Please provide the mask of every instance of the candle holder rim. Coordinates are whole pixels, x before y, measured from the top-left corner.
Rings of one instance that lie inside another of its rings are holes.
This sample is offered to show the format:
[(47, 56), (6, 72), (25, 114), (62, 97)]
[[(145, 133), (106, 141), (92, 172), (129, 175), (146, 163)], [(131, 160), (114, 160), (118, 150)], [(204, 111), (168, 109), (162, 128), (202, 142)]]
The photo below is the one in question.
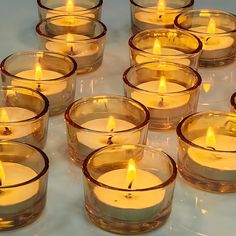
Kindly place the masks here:
[(236, 92), (234, 93), (232, 94), (234, 95), (232, 95), (230, 100), (231, 104), (234, 108), (235, 110), (236, 108)]
[(182, 127), (183, 125), (188, 119), (193, 117), (196, 116), (202, 115), (202, 116), (206, 114), (223, 115), (231, 116), (236, 118), (236, 115), (232, 114), (234, 113), (230, 113), (219, 111), (206, 111), (204, 112), (199, 112), (188, 115), (188, 116), (181, 120), (177, 126), (176, 131), (177, 135), (179, 138), (180, 139), (189, 145), (193, 147), (198, 149), (203, 150), (210, 152), (219, 153), (235, 153), (236, 155), (236, 149), (232, 151), (222, 150), (216, 150), (218, 149), (213, 150), (196, 144), (192, 142), (188, 139), (185, 136), (182, 132)]
[[(176, 12), (182, 9), (186, 9), (194, 5), (194, 0), (189, 0), (189, 3), (183, 6), (178, 8), (166, 9), (165, 8), (165, 12), (169, 12), (173, 13), (171, 12)], [(135, 6), (146, 10), (147, 12), (148, 8), (144, 6), (137, 3), (136, 4), (136, 0), (130, 0), (130, 3)]]
[(235, 29), (224, 32), (207, 33), (195, 31), (196, 30), (190, 30), (192, 29), (182, 27), (178, 21), (181, 16), (186, 16), (184, 15), (190, 14), (194, 12), (199, 12), (204, 11), (208, 13), (219, 14), (224, 14), (232, 17), (233, 19), (234, 17), (236, 22), (236, 15), (230, 12), (225, 11), (216, 9), (193, 9), (195, 10), (190, 10), (181, 12), (179, 15), (178, 14), (174, 20), (174, 24), (176, 28), (181, 30), (185, 30), (191, 33), (196, 33), (201, 36), (208, 36), (210, 37), (216, 35), (222, 36), (226, 36), (232, 33), (235, 33), (236, 31), (236, 26)]
[(165, 152), (156, 148), (152, 146), (139, 144), (125, 144), (126, 147), (127, 146), (136, 146), (150, 149), (153, 151), (161, 153), (165, 155), (168, 159), (169, 160), (172, 167), (172, 173), (170, 177), (166, 180), (160, 184), (148, 188), (132, 189), (126, 189), (115, 187), (110, 186), (100, 182), (93, 178), (90, 174), (88, 170), (87, 166), (90, 160), (94, 154), (110, 148), (115, 148), (124, 146), (124, 145), (120, 144), (111, 144), (113, 145), (106, 146), (95, 150), (87, 156), (83, 163), (82, 170), (84, 175), (87, 179), (88, 180), (97, 186), (108, 189), (112, 190), (128, 192), (150, 191), (152, 190), (161, 189), (167, 186), (175, 181), (177, 176), (177, 166), (175, 162), (172, 157)]
[[(141, 129), (148, 124), (149, 124), (150, 120), (150, 113), (148, 109), (141, 103), (131, 98), (126, 97), (117, 95), (108, 95), (100, 96), (102, 95), (98, 96), (94, 96), (84, 97), (77, 100), (70, 104), (67, 108), (64, 114), (64, 117), (65, 121), (74, 127), (84, 132), (100, 134), (112, 135), (116, 134), (130, 133), (131, 131), (136, 132)], [(81, 126), (71, 119), (70, 115), (70, 111), (73, 106), (78, 103), (82, 102), (84, 103), (90, 100), (97, 99), (106, 99), (107, 97), (109, 98), (116, 99), (120, 99), (132, 102), (139, 106), (145, 113), (145, 117), (144, 121), (140, 123), (140, 124), (132, 128), (124, 130), (110, 132), (108, 131), (100, 131), (87, 128)]]
[(21, 89), (28, 90), (39, 95), (42, 99), (44, 102), (44, 107), (40, 113), (35, 115), (35, 116), (30, 118), (18, 121), (6, 122), (0, 122), (2, 124), (16, 124), (28, 122), (33, 121), (35, 121), (39, 119), (47, 113), (49, 109), (49, 101), (45, 95), (44, 95), (40, 92), (36, 90), (34, 90), (30, 88), (19, 86), (0, 86), (0, 91), (2, 90), (17, 89)]
[(64, 58), (66, 58), (73, 64), (72, 68), (69, 73), (66, 74), (62, 76), (48, 80), (44, 79), (40, 79), (41, 82), (53, 82), (57, 81), (64, 80), (72, 76), (76, 72), (77, 68), (77, 64), (75, 60), (70, 56), (65, 54), (54, 52), (43, 50), (33, 50), (29, 51), (20, 51), (11, 54), (2, 60), (1, 65), (0, 63), (1, 72), (18, 80), (29, 81), (37, 81), (34, 79), (28, 79), (21, 77), (15, 75), (11, 73), (7, 70), (5, 68), (5, 63), (14, 56), (19, 56), (23, 55), (41, 53), (50, 55), (51, 54), (58, 55)]
[(43, 159), (44, 161), (44, 166), (41, 172), (36, 174), (38, 175), (33, 178), (24, 182), (23, 182), (13, 185), (0, 186), (0, 191), (4, 189), (8, 189), (18, 187), (24, 186), (32, 183), (38, 180), (48, 172), (49, 166), (49, 161), (48, 157), (45, 152), (44, 152), (40, 149), (32, 145), (26, 143), (22, 143), (17, 141), (0, 141), (0, 145), (5, 145), (10, 144), (8, 143), (15, 145), (13, 144), (23, 145), (21, 146), (26, 146), (34, 151), (37, 151)]
[[(187, 93), (190, 91), (194, 90), (200, 86), (202, 82), (201, 75), (196, 71), (190, 67), (184, 65), (166, 61), (157, 61), (155, 62), (147, 62), (139, 64), (136, 64), (131, 66), (127, 69), (125, 71), (123, 75), (123, 82), (130, 87), (131, 87), (136, 90), (139, 91), (155, 95), (174, 95), (178, 94), (178, 95)], [(161, 93), (157, 91), (151, 91), (140, 88), (139, 88), (131, 83), (128, 79), (128, 73), (132, 71), (130, 70), (136, 70), (136, 68), (140, 68), (143, 66), (153, 64), (157, 64), (157, 63), (161, 65), (162, 64), (167, 64), (177, 66), (183, 68), (181, 69), (186, 69), (190, 71), (191, 71), (191, 73), (195, 75), (196, 81), (193, 86), (184, 90), (173, 92), (169, 92)]]
[[(86, 8), (88, 9), (77, 11), (79, 10), (72, 11), (73, 13), (78, 12), (85, 12), (98, 8), (103, 4), (103, 0), (98, 0), (98, 3), (94, 6), (90, 8)], [(63, 12), (65, 11), (58, 10), (54, 10), (56, 9), (45, 6), (42, 2), (42, 0), (37, 0), (37, 3), (39, 7), (44, 9), (49, 10), (56, 12)]]
[(198, 45), (198, 47), (191, 52), (179, 54), (178, 56), (179, 59), (189, 58), (189, 56), (193, 56), (200, 53), (203, 47), (203, 43), (202, 42), (198, 37), (193, 34), (182, 29), (174, 29), (156, 28), (151, 28), (153, 29), (148, 29), (138, 32), (129, 38), (129, 39), (128, 43), (130, 47), (142, 53), (148, 54), (149, 55), (153, 55), (159, 58), (166, 58), (166, 57), (170, 58), (174, 58), (178, 57), (176, 55), (163, 54), (157, 55), (159, 54), (154, 54), (145, 50), (143, 50), (134, 45), (133, 40), (142, 33), (145, 33), (151, 30), (153, 31), (164, 32), (174, 32), (178, 31), (182, 33), (183, 34), (190, 36), (196, 40)]
[(88, 17), (81, 16), (75, 15), (59, 15), (57, 16), (56, 16), (44, 19), (39, 22), (38, 23), (36, 26), (36, 32), (41, 36), (50, 40), (52, 39), (57, 42), (63, 42), (66, 40), (62, 39), (55, 38), (52, 36), (50, 36), (45, 33), (41, 30), (41, 26), (45, 23), (50, 20), (58, 19), (64, 17), (74, 17), (81, 20), (88, 20), (91, 22), (95, 22), (102, 26), (102, 32), (98, 35), (97, 36), (85, 39), (81, 39), (69, 41), (72, 43), (76, 43), (91, 42), (101, 38), (105, 36), (107, 32), (107, 28), (105, 24), (102, 21)]

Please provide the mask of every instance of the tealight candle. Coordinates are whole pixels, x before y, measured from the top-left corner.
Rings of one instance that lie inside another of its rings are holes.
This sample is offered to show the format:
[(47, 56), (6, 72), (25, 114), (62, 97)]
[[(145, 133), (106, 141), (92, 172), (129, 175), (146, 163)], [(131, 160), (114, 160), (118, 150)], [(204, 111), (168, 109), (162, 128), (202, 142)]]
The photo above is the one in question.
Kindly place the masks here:
[(200, 55), (202, 47), (202, 43), (197, 37), (192, 34), (178, 30), (172, 29), (155, 29), (149, 29), (138, 33), (131, 37), (129, 41), (131, 65), (144, 63), (152, 61), (163, 60), (172, 62), (176, 61), (180, 64), (186, 65), (191, 67), (194, 69), (198, 69), (198, 62)]
[[(91, 154), (85, 161), (83, 166), (85, 197), (85, 204), (88, 215), (93, 222), (100, 227), (108, 231), (125, 234), (144, 232), (158, 227), (165, 222), (169, 215), (171, 210), (171, 199), (173, 192), (173, 182), (177, 173), (174, 161), (165, 154), (152, 148), (139, 145), (114, 145), (98, 150)], [(109, 159), (107, 157), (115, 155), (117, 158)], [(162, 167), (162, 171), (158, 170), (158, 165)], [(166, 182), (172, 178), (170, 185)], [(101, 167), (106, 165), (106, 169)]]
[(200, 66), (214, 66), (223, 65), (232, 62), (236, 54), (236, 48), (235, 50), (236, 42), (236, 34), (234, 33), (236, 29), (236, 18), (233, 14), (217, 10), (195, 10), (182, 13), (175, 19), (175, 24), (177, 28), (190, 32), (194, 34), (202, 40), (203, 46), (203, 51), (200, 58)]
[[(40, 38), (40, 48), (50, 51), (58, 52), (66, 54), (74, 58), (78, 65), (77, 73), (83, 73), (90, 72), (97, 69), (102, 63), (105, 40), (106, 32), (106, 26), (101, 22), (97, 20), (90, 18), (85, 17), (75, 16), (64, 15), (50, 18), (42, 21), (36, 26), (36, 30)], [(87, 23), (86, 27), (79, 27), (76, 22), (85, 22)], [(59, 21), (63, 21), (67, 22), (67, 26), (58, 25), (57, 22)]]
[(133, 100), (124, 97), (114, 96), (99, 96), (95, 97), (90, 97), (78, 100), (69, 106), (65, 114), (65, 119), (67, 123), (68, 139), (69, 152), (71, 159), (81, 165), (86, 156), (96, 149), (113, 144), (134, 143), (132, 144), (140, 143), (145, 144), (146, 140), (146, 133), (148, 128), (149, 118), (149, 112), (143, 105)]
[(134, 0), (130, 0), (131, 7), (131, 11), (132, 29), (134, 33), (142, 30), (154, 28), (173, 28), (174, 22), (175, 17), (179, 14), (184, 10), (192, 8), (194, 1), (192, 0), (176, 1), (158, 0), (146, 1), (142, 0), (140, 1)]
[(231, 99), (231, 111), (236, 113), (236, 91), (231, 97), (230, 101)]
[(47, 137), (48, 117), (48, 110), (49, 104), (47, 98), (43, 95), (37, 91), (21, 87), (12, 87), (1, 87), (0, 90), (1, 102), (2, 106), (0, 109), (0, 140), (13, 140), (30, 144), (38, 147), (43, 148), (46, 142)]
[(151, 115), (151, 120), (150, 129), (167, 129), (174, 128), (183, 117), (196, 111), (197, 102), (200, 88), (201, 80), (200, 75), (195, 71), (188, 67), (169, 62), (150, 62), (133, 66), (126, 70), (123, 78), (125, 87), (125, 91), (127, 96), (139, 101), (147, 107), (148, 107)]
[(46, 201), (47, 182), (48, 162), (49, 162), (47, 156), (40, 150), (26, 144), (11, 142), (0, 142), (0, 197), (0, 231), (14, 229), (28, 224), (38, 218), (44, 208)]
[[(4, 85), (22, 86), (36, 90), (40, 92), (45, 95), (48, 99), (50, 103), (50, 114), (55, 115), (60, 113), (64, 111), (67, 106), (71, 103), (74, 98), (76, 81), (75, 78), (75, 74), (77, 66), (75, 61), (70, 57), (60, 54), (51, 52), (39, 51), (29, 51), (27, 52), (15, 53), (4, 59), (1, 65), (2, 70), (3, 82)], [(21, 62), (19, 65), (19, 60)]]
[(233, 192), (236, 188), (236, 164), (235, 155), (236, 147), (235, 149), (236, 138), (235, 127), (236, 116), (230, 113), (212, 112), (203, 112), (187, 117), (178, 125), (177, 132), (179, 137), (180, 147), (178, 160), (181, 173), (186, 180), (198, 187), (208, 191), (227, 192)]

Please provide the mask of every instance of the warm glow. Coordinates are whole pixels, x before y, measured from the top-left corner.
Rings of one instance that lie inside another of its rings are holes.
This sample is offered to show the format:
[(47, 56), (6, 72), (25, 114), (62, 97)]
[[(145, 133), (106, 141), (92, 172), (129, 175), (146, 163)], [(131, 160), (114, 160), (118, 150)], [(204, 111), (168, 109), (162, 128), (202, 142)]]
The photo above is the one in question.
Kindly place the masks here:
[(167, 91), (166, 82), (166, 78), (163, 76), (161, 76), (158, 90), (159, 93), (166, 93)]
[(0, 122), (9, 122), (9, 118), (6, 110), (5, 109), (1, 109), (0, 116)]
[(157, 11), (163, 12), (164, 10), (165, 12), (166, 6), (166, 0), (159, 0), (157, 6)]
[(216, 136), (213, 128), (210, 126), (207, 131), (206, 138), (206, 146), (209, 147), (215, 148), (216, 146)]
[(116, 128), (116, 121), (114, 117), (113, 116), (109, 116), (107, 124), (107, 131), (110, 132), (114, 131)]
[(6, 92), (7, 97), (10, 96), (15, 96), (16, 94), (17, 93), (13, 90), (7, 90), (7, 94)]
[(2, 185), (2, 184), (5, 180), (5, 175), (2, 163), (0, 160), (0, 185)]
[(70, 33), (69, 32), (66, 36), (67, 47), (68, 46), (72, 51), (73, 47), (74, 36)]
[(214, 19), (212, 18), (211, 18), (208, 25), (207, 32), (207, 33), (212, 34), (214, 34), (216, 30), (216, 24)]
[(72, 0), (67, 0), (66, 6), (66, 10), (67, 12), (71, 12), (74, 11), (74, 1)]
[(157, 38), (154, 43), (153, 50), (153, 54), (161, 54), (161, 44), (159, 40)]
[(42, 69), (40, 63), (36, 63), (35, 68), (35, 80), (42, 80), (43, 75), (42, 74)]
[(131, 188), (133, 183), (136, 178), (136, 170), (135, 161), (132, 159), (130, 159), (128, 163), (127, 179), (129, 186), (128, 184), (128, 188)]
[(206, 94), (207, 93), (209, 92), (211, 88), (211, 84), (209, 83), (203, 83), (203, 88)]

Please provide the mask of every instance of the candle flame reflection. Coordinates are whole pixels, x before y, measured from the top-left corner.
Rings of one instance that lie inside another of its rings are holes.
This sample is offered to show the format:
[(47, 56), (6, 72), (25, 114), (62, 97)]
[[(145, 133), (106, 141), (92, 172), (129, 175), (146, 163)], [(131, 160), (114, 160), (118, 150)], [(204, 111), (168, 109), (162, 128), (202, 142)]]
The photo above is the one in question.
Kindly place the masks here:
[(164, 12), (166, 8), (166, 0), (159, 0), (157, 4), (157, 11), (160, 12)]
[(164, 76), (161, 76), (158, 90), (159, 93), (166, 93), (167, 92), (166, 79)]
[(133, 183), (136, 178), (136, 168), (135, 161), (131, 158), (128, 163), (128, 169), (127, 176), (127, 180), (129, 184), (128, 183), (128, 188), (131, 189)]
[(206, 146), (210, 148), (215, 149), (216, 145), (216, 137), (214, 129), (210, 126), (207, 131), (206, 138)]
[(4, 171), (2, 162), (0, 160), (0, 187), (2, 185), (5, 180), (5, 172)]
[(66, 11), (68, 12), (72, 12), (74, 9), (74, 1), (72, 0), (67, 0), (66, 5)]
[(214, 19), (212, 18), (211, 18), (208, 25), (207, 32), (207, 33), (212, 34), (214, 34), (216, 30), (216, 23)]
[(107, 128), (106, 128), (108, 132), (112, 132), (112, 131), (116, 130), (116, 120), (113, 116), (109, 116), (107, 124)]
[(161, 44), (159, 40), (157, 38), (154, 43), (153, 50), (153, 54), (161, 54)]
[(0, 122), (9, 122), (9, 118), (7, 112), (4, 108), (2, 108), (0, 114)]
[(42, 69), (40, 63), (36, 63), (35, 68), (35, 80), (41, 80), (43, 76), (42, 71)]

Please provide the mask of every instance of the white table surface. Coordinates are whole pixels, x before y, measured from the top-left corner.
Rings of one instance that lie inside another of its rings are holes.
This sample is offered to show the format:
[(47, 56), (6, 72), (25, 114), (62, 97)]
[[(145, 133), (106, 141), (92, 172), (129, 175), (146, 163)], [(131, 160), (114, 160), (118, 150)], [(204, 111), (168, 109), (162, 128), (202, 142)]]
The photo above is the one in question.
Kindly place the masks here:
[[(113, 235), (98, 228), (90, 223), (85, 214), (83, 206), (83, 191), (81, 170), (70, 161), (67, 154), (67, 148), (65, 127), (63, 115), (50, 118), (48, 141), (44, 150), (50, 159), (50, 169), (47, 206), (42, 215), (37, 221), (26, 227), (17, 230), (0, 233), (1, 235), (22, 236), (62, 236), (66, 235), (97, 236), (104, 236)], [(166, 224), (159, 229), (146, 234), (152, 236), (236, 236), (236, 194), (213, 194), (194, 189), (178, 178), (176, 188), (172, 213)], [(130, 36), (130, 17), (128, 0), (104, 0), (102, 21), (108, 26), (107, 43), (102, 67), (94, 73), (80, 76), (77, 81), (77, 90), (76, 99), (85, 96), (103, 94), (123, 94), (122, 75), (125, 69), (129, 66), (128, 48), (127, 41)], [(12, 53), (17, 51), (37, 48), (37, 38), (35, 32), (35, 26), (38, 20), (36, 0), (0, 0), (0, 55), (2, 59)], [(199, 109), (204, 110), (215, 108), (229, 111), (229, 98), (233, 91), (236, 91), (236, 63), (224, 67), (204, 70), (200, 70), (204, 81), (211, 83), (213, 87), (208, 94), (201, 93)], [(149, 132), (148, 143), (156, 147), (161, 147), (176, 160), (177, 145), (175, 131), (169, 132)], [(195, 8), (211, 8), (228, 10), (236, 14), (236, 0), (195, 0)]]

